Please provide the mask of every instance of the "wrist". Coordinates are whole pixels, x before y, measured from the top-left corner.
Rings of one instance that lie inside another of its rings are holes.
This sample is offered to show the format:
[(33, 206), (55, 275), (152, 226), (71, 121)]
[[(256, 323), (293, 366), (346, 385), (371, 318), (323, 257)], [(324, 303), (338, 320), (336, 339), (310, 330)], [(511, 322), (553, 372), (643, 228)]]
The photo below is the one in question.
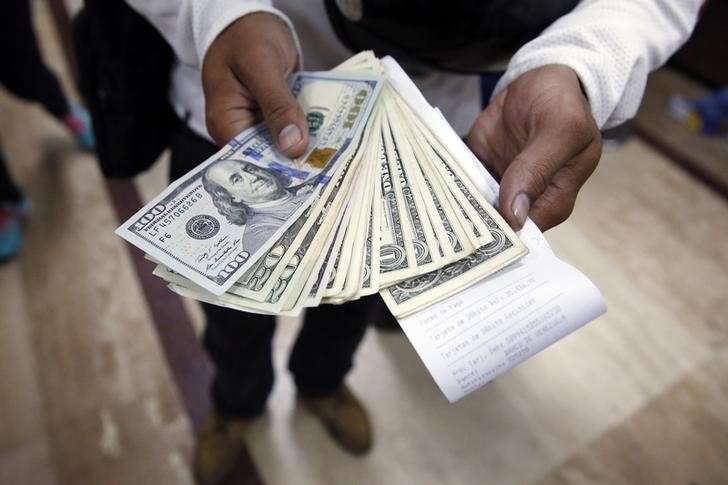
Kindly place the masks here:
[(195, 34), (200, 59), (199, 66), (202, 67), (210, 49), (222, 35), (232, 27), (245, 20), (254, 20), (256, 16), (265, 15), (268, 20), (274, 20), (281, 23), (283, 28), (281, 30), (290, 35), (293, 53), (293, 64), (297, 70), (303, 67), (303, 57), (298, 36), (289, 18), (276, 8), (254, 2), (241, 2), (237, 0), (222, 0), (223, 8), (216, 2), (209, 2), (216, 4), (214, 12), (206, 12), (202, 8), (202, 12), (197, 16), (202, 18), (196, 22)]

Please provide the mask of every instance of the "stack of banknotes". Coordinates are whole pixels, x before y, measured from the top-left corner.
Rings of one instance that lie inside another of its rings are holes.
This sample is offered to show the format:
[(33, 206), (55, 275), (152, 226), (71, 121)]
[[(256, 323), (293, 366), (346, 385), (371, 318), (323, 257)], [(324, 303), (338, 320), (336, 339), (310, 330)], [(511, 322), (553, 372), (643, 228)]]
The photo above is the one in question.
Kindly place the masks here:
[(305, 308), (322, 304), (339, 304), (379, 292), (394, 315), (404, 317), (454, 294), (521, 258), (528, 250), (485, 198), (481, 195), (447, 147), (413, 112), (406, 98), (388, 82), (382, 63), (370, 52), (361, 52), (329, 72), (301, 72), (293, 76), (291, 88), (309, 121), (310, 143), (304, 156), (291, 160), (278, 152), (264, 124), (253, 127), (234, 138), (222, 150), (174, 183), (116, 230), (118, 234), (147, 253), (147, 257), (157, 263), (154, 274), (167, 281), (170, 289), (184, 296), (246, 312), (296, 315)]

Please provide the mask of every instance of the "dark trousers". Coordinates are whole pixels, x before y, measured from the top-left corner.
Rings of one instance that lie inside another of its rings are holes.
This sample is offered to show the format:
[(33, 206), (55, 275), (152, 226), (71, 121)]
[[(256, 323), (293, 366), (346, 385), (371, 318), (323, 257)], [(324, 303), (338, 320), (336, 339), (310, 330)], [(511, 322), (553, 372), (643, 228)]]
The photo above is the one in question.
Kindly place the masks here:
[[(259, 415), (263, 410), (274, 381), (272, 361), (271, 343), (276, 323), (274, 316), (251, 314), (202, 303), (207, 322), (203, 343), (216, 368), (212, 388), (212, 398), (217, 411), (224, 415), (249, 418)], [(365, 333), (366, 323), (383, 306), (379, 295), (340, 305), (325, 305), (307, 310), (304, 323), (290, 356), (289, 369), (293, 374), (298, 391), (303, 395), (318, 396), (330, 394), (339, 388), (353, 364), (353, 356)], [(217, 147), (194, 133), (180, 121), (172, 134), (170, 180), (176, 180), (217, 151)]]
[(3, 13), (0, 18), (0, 84), (16, 95), (27, 100), (40, 102), (49, 112), (57, 118), (61, 118), (68, 113), (69, 109), (68, 103), (57, 79), (44, 63), (37, 44), (32, 24), (29, 0), (6, 0), (3, 4)]
[[(29, 0), (7, 0), (2, 4), (3, 12), (0, 18), (0, 84), (16, 95), (27, 100), (39, 102), (56, 118), (61, 118), (69, 112), (68, 103), (57, 79), (44, 63), (40, 53), (33, 29)], [(0, 146), (0, 202), (17, 202), (22, 196), (8, 174)]]

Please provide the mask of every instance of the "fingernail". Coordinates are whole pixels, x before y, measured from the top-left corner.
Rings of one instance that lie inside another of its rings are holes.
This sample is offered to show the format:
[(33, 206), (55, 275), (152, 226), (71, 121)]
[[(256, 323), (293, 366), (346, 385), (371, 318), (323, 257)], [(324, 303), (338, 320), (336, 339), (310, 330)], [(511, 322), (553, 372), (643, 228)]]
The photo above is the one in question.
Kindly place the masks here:
[(530, 207), (530, 202), (528, 196), (522, 192), (517, 194), (512, 203), (511, 209), (518, 223), (519, 230), (525, 223)]
[(302, 134), (300, 129), (294, 124), (289, 124), (281, 130), (279, 134), (278, 141), (279, 146), (282, 151), (285, 151), (294, 146), (300, 142), (302, 138)]

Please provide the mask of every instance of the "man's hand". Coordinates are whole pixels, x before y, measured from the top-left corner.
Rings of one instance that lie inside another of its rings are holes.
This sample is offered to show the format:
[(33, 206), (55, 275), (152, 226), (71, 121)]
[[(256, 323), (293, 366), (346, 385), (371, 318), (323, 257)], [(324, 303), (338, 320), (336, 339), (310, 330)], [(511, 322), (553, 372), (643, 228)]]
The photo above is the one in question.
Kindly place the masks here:
[(601, 136), (592, 115), (576, 74), (571, 68), (558, 65), (549, 65), (527, 72), (509, 84), (505, 90), (497, 95), (475, 121), (468, 138), (468, 143), (476, 155), (501, 176), (499, 211), (514, 229), (521, 229), (528, 215), (544, 231), (559, 224), (568, 218), (573, 209), (578, 191), (595, 169), (601, 155)]
[(264, 118), (279, 149), (290, 157), (300, 156), (304, 152), (308, 142), (308, 129), (305, 116), (289, 89), (286, 79), (298, 65), (298, 55), (292, 35), (287, 25), (275, 15), (268, 13), (252, 13), (237, 20), (227, 27), (213, 42), (206, 53), (202, 70), (202, 77), (206, 106), (206, 122), (209, 133), (218, 144), (223, 145), (240, 132)]

